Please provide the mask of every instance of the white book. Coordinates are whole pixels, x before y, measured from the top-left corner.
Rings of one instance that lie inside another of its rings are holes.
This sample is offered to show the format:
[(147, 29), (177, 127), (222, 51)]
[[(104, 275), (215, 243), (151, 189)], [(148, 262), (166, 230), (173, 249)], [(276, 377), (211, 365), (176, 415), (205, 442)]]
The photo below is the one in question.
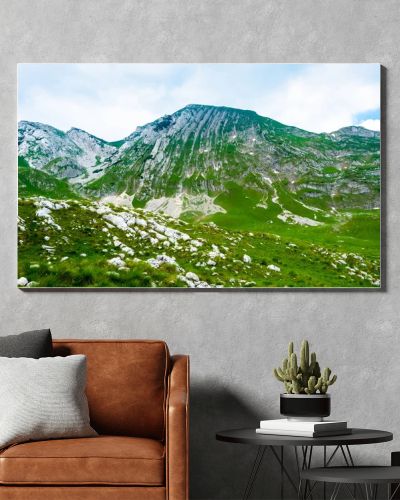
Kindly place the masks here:
[(285, 430), (281, 430), (277, 429), (276, 430), (272, 430), (257, 428), (255, 433), (270, 435), (284, 435), (298, 437), (308, 437), (312, 438), (333, 436), (340, 435), (347, 435), (352, 433), (352, 430), (347, 428), (335, 430), (314, 432), (314, 431)]
[(347, 421), (322, 421), (318, 422), (308, 421), (293, 420), (283, 419), (277, 419), (275, 420), (265, 420), (260, 422), (260, 428), (268, 430), (294, 430), (311, 432), (315, 432), (333, 430), (342, 430), (347, 428)]

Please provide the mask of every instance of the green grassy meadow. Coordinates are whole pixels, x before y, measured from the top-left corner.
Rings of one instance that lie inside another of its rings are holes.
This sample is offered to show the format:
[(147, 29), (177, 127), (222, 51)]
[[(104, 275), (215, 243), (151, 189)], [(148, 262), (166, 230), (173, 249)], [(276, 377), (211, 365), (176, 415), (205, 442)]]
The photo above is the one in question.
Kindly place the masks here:
[[(105, 219), (97, 202), (85, 199), (68, 199), (63, 207), (50, 211), (51, 223), (48, 218), (37, 215), (44, 200), (56, 205), (59, 201), (35, 197), (21, 198), (19, 202), (19, 245), (18, 276), (27, 277), (31, 287), (246, 287), (379, 287), (379, 211), (359, 211), (339, 213), (328, 217), (322, 225), (314, 227), (286, 223), (276, 218), (276, 208), (272, 202), (268, 209), (256, 207), (250, 202), (246, 210), (245, 202), (258, 194), (244, 191), (221, 195), (219, 202), (230, 212), (185, 221), (135, 208), (107, 205), (109, 219), (115, 222), (113, 217), (130, 217), (142, 221), (128, 230)], [(159, 226), (185, 235), (184, 239), (167, 238), (165, 229), (159, 230)], [(174, 262), (162, 262), (155, 266), (151, 260), (166, 254)], [(310, 215), (305, 207), (303, 215)], [(111, 263), (116, 258), (118, 265)]]

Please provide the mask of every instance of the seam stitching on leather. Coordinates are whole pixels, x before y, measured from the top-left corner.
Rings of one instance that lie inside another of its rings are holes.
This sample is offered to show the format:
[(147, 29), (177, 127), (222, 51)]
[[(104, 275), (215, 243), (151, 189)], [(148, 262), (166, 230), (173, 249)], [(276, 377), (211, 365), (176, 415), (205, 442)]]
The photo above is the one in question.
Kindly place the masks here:
[(69, 343), (97, 343), (101, 344), (108, 343), (135, 343), (162, 344), (165, 348), (166, 344), (164, 341), (155, 340), (127, 339), (114, 339), (116, 340), (108, 339), (52, 339), (52, 343), (62, 343), (60, 344)]
[(39, 482), (33, 481), (0, 481), (0, 484), (9, 485), (16, 485), (21, 483), (26, 484), (38, 484), (47, 485), (52, 484), (61, 486), (64, 484), (74, 484), (79, 485), (88, 484), (103, 485), (101, 484), (108, 485), (113, 485), (111, 484), (120, 485), (125, 485), (136, 486), (134, 485), (153, 486), (155, 485), (160, 486), (164, 486), (164, 484), (156, 482), (152, 483), (146, 482), (147, 483), (135, 482), (116, 482), (114, 483), (110, 481), (66, 481), (55, 481), (54, 482), (48, 481), (43, 481)]
[(152, 461), (161, 461), (164, 459), (164, 455), (159, 458), (144, 458), (122, 457), (118, 457), (96, 456), (75, 456), (71, 457), (49, 456), (41, 456), (19, 457), (14, 457), (0, 456), (0, 460), (9, 460), (11, 459), (26, 460), (55, 459), (67, 460), (70, 459), (84, 459), (82, 460), (91, 459), (96, 459), (119, 460), (124, 460), (141, 461), (145, 460)]

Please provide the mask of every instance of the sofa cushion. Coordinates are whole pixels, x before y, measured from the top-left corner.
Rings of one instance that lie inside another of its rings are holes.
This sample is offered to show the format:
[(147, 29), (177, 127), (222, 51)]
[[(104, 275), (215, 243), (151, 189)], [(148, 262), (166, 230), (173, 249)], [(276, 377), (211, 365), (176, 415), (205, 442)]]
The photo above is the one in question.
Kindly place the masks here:
[(24, 332), (20, 334), (4, 336), (0, 337), (0, 356), (5, 357), (17, 357), (38, 358), (52, 356), (52, 338), (50, 329), (43, 329)]
[(86, 366), (86, 357), (81, 354), (67, 357), (50, 357), (38, 359), (0, 357), (0, 448), (25, 441), (58, 438), (95, 436), (97, 434), (90, 425), (88, 404), (85, 392), (87, 367)]
[(53, 340), (54, 355), (84, 354), (87, 358), (88, 375), (86, 392), (89, 404), (91, 425), (99, 434), (143, 437), (162, 440), (165, 433), (165, 404), (170, 358), (166, 344), (161, 341), (139, 341), (77, 340)]
[(167, 500), (166, 486), (151, 486), (147, 487), (143, 486), (139, 487), (135, 486), (107, 486), (103, 485), (65, 486), (59, 485), (55, 486), (23, 485), (10, 485), (1, 488), (1, 496), (2, 500)]
[(101, 436), (92, 438), (82, 438), (33, 442), (25, 443), (8, 448), (0, 454), (0, 484), (35, 484), (40, 483), (46, 485), (84, 485), (88, 484), (109, 485), (137, 485), (152, 486), (163, 485), (165, 481), (165, 467), (164, 446), (158, 441), (142, 438), (111, 436)]

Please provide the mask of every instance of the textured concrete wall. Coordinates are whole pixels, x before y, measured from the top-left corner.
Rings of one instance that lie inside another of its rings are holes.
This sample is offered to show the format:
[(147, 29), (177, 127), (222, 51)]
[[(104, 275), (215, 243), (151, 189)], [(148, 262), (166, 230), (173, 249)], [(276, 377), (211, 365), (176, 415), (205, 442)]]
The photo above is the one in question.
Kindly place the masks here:
[[(353, 425), (392, 430), (397, 434), (390, 444), (359, 447), (359, 460), (388, 462), (390, 450), (400, 449), (398, 381), (400, 377), (399, 287), (400, 205), (399, 189), (400, 177), (400, 86), (399, 82), (400, 10), (399, 0), (32, 0), (0, 0), (0, 172), (0, 314), (2, 335), (33, 328), (51, 327), (55, 337), (164, 338), (173, 352), (190, 353), (192, 360), (192, 499), (239, 498), (254, 450), (246, 446), (226, 445), (213, 441), (216, 429), (256, 424), (259, 418), (277, 416), (279, 385), (271, 378), (271, 367), (278, 362), (289, 339), (298, 340), (306, 336), (317, 346), (323, 362), (332, 364), (340, 377), (332, 392), (334, 416), (348, 418)], [(242, 292), (238, 293), (150, 292), (25, 293), (16, 289), (16, 217), (17, 213), (16, 138), (16, 62), (173, 62), (381, 62), (387, 69), (387, 221), (387, 290), (383, 292)], [(257, 486), (256, 496), (276, 496), (276, 484), (263, 473)], [(262, 468), (265, 473), (270, 460), (266, 460)]]

